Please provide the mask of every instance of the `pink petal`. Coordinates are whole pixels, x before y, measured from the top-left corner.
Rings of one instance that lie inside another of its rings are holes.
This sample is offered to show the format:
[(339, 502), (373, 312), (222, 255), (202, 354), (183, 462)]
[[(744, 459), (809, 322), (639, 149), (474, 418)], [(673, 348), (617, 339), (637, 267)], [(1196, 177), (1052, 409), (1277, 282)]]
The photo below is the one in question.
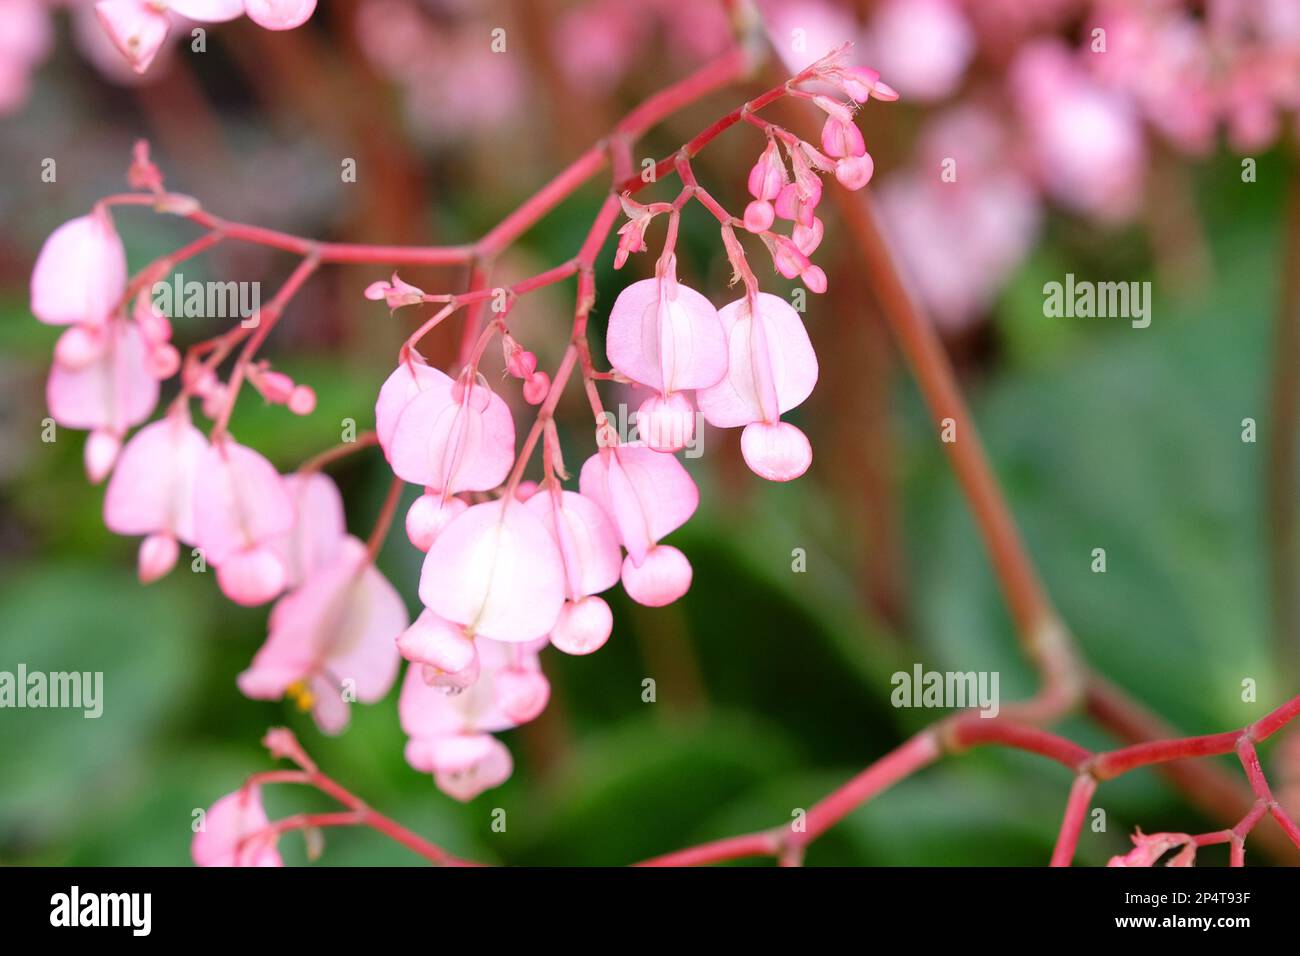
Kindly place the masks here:
[(411, 362), (403, 361), (382, 385), (376, 404), (376, 433), (386, 457), (391, 458), (390, 449), (392, 435), (399, 417), (409, 402), (422, 391), (440, 383), (448, 383), (452, 380), (439, 370), (429, 365), (416, 353), (412, 353)]
[(768, 423), (759, 422), (747, 425), (742, 434), (742, 454), (749, 467), (759, 476), (772, 481), (789, 481), (801, 476), (812, 463), (812, 451), (808, 439), (797, 427), (785, 422)]
[(95, 12), (107, 36), (126, 59), (136, 73), (145, 73), (166, 39), (170, 24), (165, 12), (160, 11), (151, 3), (146, 0), (103, 0), (95, 5)]
[(151, 534), (142, 540), (138, 553), (138, 576), (141, 584), (148, 584), (166, 575), (174, 567), (179, 556), (179, 547), (176, 538), (169, 534)]
[(464, 627), (445, 621), (426, 608), (415, 622), (398, 637), (397, 644), (400, 653), (408, 661), (431, 666), (448, 673), (456, 673), (472, 667), (477, 661), (477, 651), (474, 641), (465, 634)]
[(168, 7), (178, 14), (192, 20), (202, 22), (225, 22), (236, 18), (244, 14), (245, 0), (168, 0)]
[(582, 493), (600, 505), (613, 520), (623, 545), (638, 563), (658, 540), (686, 522), (699, 504), (698, 489), (680, 462), (673, 456), (637, 446), (613, 446), (599, 451), (585, 462), (579, 479)]
[(516, 723), (521, 724), (532, 721), (543, 712), (549, 700), (550, 683), (540, 669), (530, 669), (521, 667), (501, 670), (496, 674), (494, 690), (498, 707), (504, 715)]
[(442, 494), (426, 493), (413, 502), (406, 515), (405, 526), (409, 540), (419, 550), (427, 553), (436, 538), (450, 521), (465, 511), (469, 505), (463, 500), (455, 497), (447, 498), (444, 502)]
[(604, 591), (618, 582), (621, 557), (616, 533), (605, 513), (598, 504), (583, 495), (568, 491), (542, 491), (528, 499), (526, 506), (540, 518), (556, 542), (563, 561), (569, 596), (575, 598)]
[(687, 446), (694, 438), (696, 427), (696, 412), (688, 397), (678, 391), (665, 396), (652, 394), (638, 409), (636, 420), (638, 437), (653, 450), (666, 453), (673, 453)]
[(198, 546), (203, 550), (209, 563), (218, 567), (230, 554), (266, 543), (289, 532), (294, 520), (293, 503), (278, 472), (266, 459), (256, 452), (227, 438), (209, 447), (200, 461), (194, 489), (195, 529)]
[(291, 502), (293, 517), (292, 525), (286, 533), (270, 540), (268, 544), (284, 564), (288, 588), (296, 587), (314, 572), (328, 564), (337, 556), (341, 542), (347, 534), (342, 499), (335, 482), (323, 473), (313, 472), (306, 475), (295, 473), (283, 477), (283, 485)]
[(191, 847), (192, 856), (197, 866), (283, 866), (274, 835), (248, 839), (266, 828), (269, 823), (262, 800), (260, 787), (253, 785), (222, 797), (209, 808), (203, 818), (202, 829), (195, 833)]
[(31, 278), (31, 310), (40, 321), (53, 325), (84, 324), (99, 325), (106, 321), (125, 293), (127, 278), (127, 264), (123, 244), (106, 212), (98, 211), (63, 223), (45, 241), (38, 256)]
[(726, 349), (716, 310), (704, 296), (668, 277), (636, 281), (621, 292), (611, 309), (607, 335), (607, 354), (612, 365), (629, 378), (663, 392), (706, 387), (715, 383), (726, 372)]
[(272, 599), (284, 590), (286, 583), (285, 569), (279, 557), (269, 548), (262, 546), (251, 546), (227, 555), (216, 569), (218, 585), (222, 592), (235, 603), (245, 606), (256, 606)]
[(342, 540), (337, 558), (279, 601), (271, 614), (269, 637), (239, 680), (240, 689), (248, 696), (260, 699), (279, 699), (294, 682), (319, 677), (327, 681), (313, 692), (318, 699), (325, 690), (336, 697), (345, 686), (362, 702), (373, 702), (385, 696), (395, 679), (400, 662), (395, 640), (410, 622), (404, 604), (394, 588), (370, 563), (364, 544), (351, 536)]
[(52, 366), (46, 392), (50, 415), (60, 424), (68, 428), (89, 429), (102, 428), (120, 436), (130, 427), (147, 420), (157, 403), (159, 390), (158, 381), (148, 372), (148, 347), (136, 324), (120, 319), (110, 319), (107, 324), (104, 349), (94, 362), (72, 370), (56, 363)]
[(316, 7), (316, 0), (245, 0), (248, 17), (262, 27), (272, 30), (286, 30), (295, 28), (306, 22), (312, 15)]
[[(492, 732), (509, 729), (534, 716), (533, 708), (520, 706), (509, 713), (502, 705), (512, 706), (521, 699), (508, 687), (511, 680), (519, 681), (519, 672), (541, 675), (538, 654), (523, 644), (511, 644), (478, 637), (474, 642), (478, 652), (479, 679), (459, 693), (448, 693), (448, 688), (429, 685), (418, 666), (408, 667), (399, 702), (399, 714), (403, 730), (413, 739), (429, 741), (456, 735)], [(505, 688), (499, 687), (502, 674), (507, 675)], [(541, 685), (529, 678), (535, 691)], [(430, 769), (413, 763), (416, 769)], [(544, 694), (549, 696), (549, 683)]]
[(818, 377), (818, 364), (805, 328), (797, 312), (783, 299), (767, 293), (758, 293), (758, 319), (751, 317), (747, 297), (723, 306), (718, 315), (727, 334), (729, 358), (727, 375), (719, 384), (696, 393), (696, 400), (705, 419), (716, 427), (736, 427), (758, 421), (774, 421), (783, 413), (801, 404), (811, 393)]
[(472, 761), (467, 759), (469, 754), (464, 750), (454, 755), (454, 762), (449, 758), (450, 769), (437, 769), (434, 775), (437, 786), (445, 793), (462, 802), (467, 802), (486, 790), (500, 785), (508, 779), (513, 769), (512, 759), (508, 749), (494, 737), (487, 736), (481, 739), (480, 750)]
[(390, 445), (390, 460), (395, 474), (407, 481), (424, 485), (437, 491), (457, 492), (490, 490), (503, 482), (515, 460), (515, 436), (513, 419), (504, 401), (484, 385), (475, 384), (468, 388), (449, 379), (432, 385), (411, 400), (398, 418)]
[(589, 596), (576, 601), (566, 603), (550, 635), (551, 644), (564, 653), (574, 655), (592, 654), (606, 643), (612, 631), (613, 622), (612, 613), (607, 603), (599, 597)]
[(539, 517), (521, 503), (499, 500), (470, 507), (443, 530), (425, 558), (419, 591), (423, 603), (442, 618), (465, 626), (471, 633), (496, 640), (514, 642), (533, 640), (548, 634), (565, 599), (564, 567), (559, 551)]
[(191, 424), (187, 414), (176, 412), (146, 426), (136, 433), (124, 448), (105, 494), (104, 521), (109, 530), (122, 535), (138, 535), (167, 532), (188, 544), (194, 544), (193, 493), (199, 461), (207, 451), (207, 442), (202, 433)]
[(622, 580), (625, 592), (636, 602), (647, 606), (658, 607), (672, 603), (684, 595), (689, 589), (693, 574), (689, 561), (679, 550), (667, 545), (657, 545), (648, 551), (640, 566), (635, 563), (631, 554), (625, 559), (622, 570)]

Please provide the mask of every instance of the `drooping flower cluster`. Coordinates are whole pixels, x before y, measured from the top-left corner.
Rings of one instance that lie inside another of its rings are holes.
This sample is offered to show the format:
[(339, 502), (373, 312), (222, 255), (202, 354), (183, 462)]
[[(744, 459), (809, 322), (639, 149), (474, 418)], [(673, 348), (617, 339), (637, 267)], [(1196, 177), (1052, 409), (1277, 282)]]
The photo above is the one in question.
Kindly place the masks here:
[[(817, 380), (817, 360), (800, 316), (784, 298), (760, 290), (740, 241), (746, 229), (764, 242), (780, 272), (822, 292), (826, 275), (808, 259), (821, 239), (822, 172), (856, 190), (871, 176), (872, 162), (852, 115), (857, 103), (895, 97), (874, 72), (848, 68), (839, 50), (803, 74), (790, 93), (813, 101), (827, 114), (818, 149), (791, 132), (753, 118), (768, 140), (749, 183), (755, 202), (743, 219), (726, 213), (698, 184), (684, 157), (678, 166), (684, 189), (676, 201), (639, 205), (627, 195), (616, 266), (646, 247), (646, 229), (662, 214), (670, 223), (652, 276), (626, 286), (610, 309), (606, 353), (614, 372), (601, 375), (575, 341), (552, 379), (506, 325), (514, 289), (452, 375), (430, 365), (416, 349), (423, 332), (484, 292), (432, 296), (396, 277), (370, 286), (365, 295), (394, 309), (438, 302), (442, 307), (401, 349), (397, 365), (377, 393), (373, 436), (395, 475), (387, 505), (369, 542), (348, 535), (339, 490), (314, 461), (287, 475), (231, 434), (231, 416), (242, 385), (299, 415), (312, 412), (316, 394), (253, 354), (316, 262), (309, 254), (257, 318), (179, 354), (171, 344), (171, 324), (148, 297), (146, 286), (175, 264), (165, 257), (128, 280), (125, 253), (109, 213), (111, 200), (56, 230), (40, 253), (32, 279), (32, 311), (44, 322), (64, 326), (49, 383), (50, 412), (60, 426), (88, 429), (87, 471), (95, 482), (111, 474), (105, 497), (105, 523), (117, 533), (141, 536), (138, 576), (147, 583), (169, 573), (187, 547), (195, 570), (212, 569), (221, 592), (241, 606), (272, 605), (267, 639), (236, 683), (250, 699), (292, 699), (328, 734), (344, 730), (352, 703), (385, 698), (408, 661), (399, 707), (409, 762), (457, 799), (467, 800), (507, 779), (513, 761), (496, 734), (537, 718), (550, 696), (539, 653), (548, 645), (575, 656), (595, 652), (610, 638), (614, 617), (602, 594), (620, 582), (631, 600), (656, 608), (679, 600), (691, 586), (693, 568), (684, 553), (664, 540), (694, 515), (700, 492), (676, 454), (696, 435), (697, 415), (715, 428), (742, 428), (740, 451), (754, 473), (776, 482), (799, 478), (813, 461), (809, 439), (782, 416), (808, 399)], [(695, 197), (719, 220), (724, 249), (744, 294), (720, 308), (678, 279), (676, 244), (681, 211)], [(214, 833), (195, 844), (196, 859), (275, 862), (274, 845), (242, 846), (266, 824), (256, 792), (242, 792), (213, 808)], [(412, 623), (398, 590), (374, 567), (404, 482), (423, 489), (405, 513), (406, 536), (425, 555), (417, 591), (423, 609)], [(583, 376), (596, 413), (597, 447), (570, 488), (552, 415), (561, 390), (576, 369)], [(495, 338), (501, 342), (506, 373), (540, 412), (520, 447), (511, 409), (478, 369), (483, 350)], [(649, 391), (637, 414), (638, 441), (614, 435), (596, 397), (600, 376)], [(131, 168), (130, 182), (158, 208), (190, 215), (194, 201), (168, 194), (143, 145)], [(179, 379), (179, 394), (161, 418), (139, 429), (157, 404), (160, 380)], [(532, 451), (541, 445), (543, 469), (538, 482), (522, 480)], [(802, 89), (804, 81), (841, 92), (844, 101)], [(214, 423), (208, 436), (193, 421), (193, 404)], [(244, 342), (225, 381), (217, 369)], [(793, 224), (789, 236), (770, 231), (777, 217)], [(573, 274), (575, 267), (562, 266), (530, 281)]]

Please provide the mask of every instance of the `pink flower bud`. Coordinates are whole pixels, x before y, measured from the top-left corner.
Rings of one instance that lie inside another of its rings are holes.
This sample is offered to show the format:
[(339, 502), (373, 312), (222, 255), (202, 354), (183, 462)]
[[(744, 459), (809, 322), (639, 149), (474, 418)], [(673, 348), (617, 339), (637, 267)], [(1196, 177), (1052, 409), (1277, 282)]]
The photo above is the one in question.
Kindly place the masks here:
[(776, 236), (769, 243), (769, 250), (772, 254), (774, 266), (784, 278), (791, 279), (798, 277), (809, 268), (810, 263), (806, 256), (798, 250), (792, 241), (783, 236)]
[(791, 183), (784, 187), (775, 202), (775, 212), (778, 217), (811, 226), (815, 213), (815, 209), (821, 198), (822, 190), (820, 180), (812, 173), (804, 183)]
[(286, 374), (277, 371), (261, 370), (254, 375), (250, 370), (250, 379), (268, 402), (275, 404), (282, 404), (286, 403), (295, 386), (293, 380)]
[(215, 373), (212, 369), (206, 366), (197, 364), (189, 364), (182, 371), (182, 382), (184, 387), (193, 394), (200, 397), (206, 396), (219, 382)]
[(171, 322), (162, 312), (155, 308), (148, 289), (143, 289), (137, 297), (131, 314), (143, 336), (148, 343), (158, 343), (170, 341), (173, 333)]
[(413, 624), (397, 637), (397, 645), (402, 657), (411, 662), (430, 666), (441, 672), (453, 674), (467, 671), (471, 667), (477, 668), (478, 653), (474, 641), (465, 632), (465, 628), (445, 621), (426, 608)]
[(228, 388), (224, 383), (216, 382), (211, 386), (203, 397), (201, 408), (203, 415), (214, 421), (219, 418), (228, 396)]
[(864, 103), (870, 98), (872, 89), (879, 80), (880, 75), (878, 71), (861, 66), (844, 69), (839, 77), (840, 84), (846, 93), (857, 103)]
[(812, 454), (810, 443), (801, 431), (787, 422), (756, 422), (747, 426), (742, 433), (742, 454), (748, 466), (759, 476), (772, 481), (790, 481), (802, 475), (811, 464)]
[(614, 262), (614, 269), (620, 269), (630, 254), (645, 251), (646, 247), (644, 236), (652, 217), (645, 215), (631, 219), (618, 230), (619, 239)]
[(148, 368), (151, 375), (160, 381), (168, 379), (180, 369), (181, 358), (177, 349), (169, 343), (164, 342), (155, 345), (148, 354)]
[(95, 12), (105, 32), (136, 73), (145, 73), (166, 39), (169, 29), (169, 22), (166, 12), (147, 0), (101, 0), (95, 7)]
[(829, 118), (842, 123), (852, 123), (853, 110), (843, 103), (823, 95), (818, 95), (813, 98), (814, 104), (828, 114)]
[(625, 592), (636, 602), (646, 606), (657, 607), (668, 605), (682, 597), (689, 589), (692, 578), (691, 565), (683, 553), (672, 546), (659, 544), (648, 551), (639, 567), (629, 554), (624, 561), (622, 569), (622, 581)]
[(412, 544), (421, 551), (427, 553), (437, 536), (446, 525), (469, 506), (464, 501), (455, 497), (450, 497), (444, 502), (439, 493), (425, 493), (416, 499), (408, 510), (405, 523), (407, 535)]
[(296, 28), (306, 22), (311, 16), (316, 8), (317, 0), (245, 0), (246, 11), (249, 18), (259, 25), (270, 30), (287, 30)]
[(533, 720), (543, 712), (549, 700), (550, 683), (540, 670), (519, 668), (507, 668), (498, 672), (495, 677), (494, 694), (496, 705), (507, 718), (516, 723), (522, 724)]
[(822, 148), (826, 155), (835, 158), (863, 155), (867, 150), (862, 133), (852, 121), (844, 122), (830, 116), (824, 124), (821, 135)]
[(106, 478), (113, 468), (121, 447), (121, 437), (105, 429), (95, 429), (89, 433), (84, 449), (84, 462), (87, 475), (92, 484), (97, 484)]
[(551, 644), (564, 653), (574, 655), (586, 655), (600, 649), (607, 641), (612, 631), (613, 622), (612, 613), (604, 600), (596, 596), (587, 596), (576, 601), (566, 603), (550, 635)]
[(745, 210), (743, 220), (745, 228), (750, 232), (756, 234), (766, 231), (772, 226), (775, 216), (775, 211), (771, 203), (766, 200), (754, 200), (748, 204)]
[(523, 396), (530, 405), (540, 405), (546, 398), (550, 389), (550, 378), (547, 373), (538, 371), (532, 374), (523, 387)]
[(870, 154), (864, 153), (860, 155), (841, 159), (836, 164), (836, 178), (842, 186), (854, 191), (863, 188), (871, 180), (874, 170), (874, 162)]
[(161, 191), (163, 184), (163, 175), (150, 158), (150, 148), (147, 140), (141, 139), (134, 143), (132, 153), (132, 161), (127, 174), (128, 183), (132, 189), (146, 191)]
[(821, 294), (825, 292), (827, 287), (827, 278), (823, 270), (819, 266), (811, 265), (801, 273), (800, 277), (807, 289), (816, 294)]
[(507, 362), (507, 371), (516, 378), (525, 380), (531, 377), (536, 370), (537, 364), (537, 356), (530, 351), (517, 347), (508, 353)]
[(179, 556), (179, 545), (177, 539), (169, 533), (151, 534), (142, 540), (138, 553), (138, 576), (141, 584), (148, 584), (166, 575), (174, 566)]
[(689, 399), (680, 392), (673, 392), (666, 396), (655, 395), (646, 400), (638, 410), (636, 422), (639, 437), (651, 448), (658, 452), (673, 453), (690, 443), (695, 433), (695, 411)]
[(807, 256), (811, 256), (821, 243), (824, 232), (824, 223), (818, 218), (814, 218), (810, 227), (799, 224), (795, 224), (792, 229), (791, 239), (800, 252)]
[(299, 384), (294, 387), (289, 396), (287, 406), (290, 412), (296, 415), (303, 416), (311, 414), (315, 409), (317, 400), (315, 390), (307, 385)]
[(420, 289), (400, 279), (394, 272), (390, 282), (379, 281), (371, 284), (363, 291), (366, 298), (375, 301), (384, 300), (390, 309), (394, 309), (423, 302), (425, 293)]
[(767, 146), (749, 173), (748, 186), (751, 195), (760, 200), (772, 200), (776, 197), (788, 180), (786, 168), (781, 160), (775, 140), (769, 140)]
[(55, 347), (55, 361), (66, 369), (73, 370), (85, 368), (93, 363), (102, 355), (107, 338), (97, 327), (86, 325), (74, 325), (61, 334)]
[(239, 551), (226, 557), (217, 568), (217, 581), (222, 592), (235, 603), (245, 606), (256, 606), (272, 599), (282, 591), (286, 582), (286, 572), (281, 560), (270, 548), (259, 546)]

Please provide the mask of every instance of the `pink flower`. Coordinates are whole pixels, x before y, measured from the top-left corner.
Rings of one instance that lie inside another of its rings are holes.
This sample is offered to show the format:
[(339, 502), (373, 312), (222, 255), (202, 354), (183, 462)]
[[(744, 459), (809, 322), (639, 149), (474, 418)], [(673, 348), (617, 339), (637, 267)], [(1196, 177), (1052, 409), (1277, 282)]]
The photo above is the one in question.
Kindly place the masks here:
[(527, 644), (510, 644), (477, 638), (482, 668), (480, 678), (464, 692), (452, 696), (426, 682), (419, 667), (408, 668), (399, 701), (400, 722), (409, 739), (405, 751), (407, 762), (417, 770), (433, 774), (440, 790), (464, 802), (508, 779), (513, 765), (508, 751), (492, 734), (534, 719), (543, 710), (549, 697), (549, 683), (541, 672), (536, 648)]
[(412, 625), (397, 638), (397, 647), (402, 657), (421, 668), (424, 682), (447, 693), (457, 693), (474, 684), (480, 677), (480, 664), (476, 643), (463, 626), (444, 620), (426, 608)]
[(953, 0), (888, 0), (875, 8), (868, 27), (867, 56), (903, 95), (925, 101), (942, 99), (955, 91), (975, 53), (976, 45), (974, 32), (966, 17)]
[(747, 185), (752, 196), (757, 200), (771, 201), (777, 197), (789, 179), (786, 168), (780, 157), (779, 149), (774, 139), (769, 139), (766, 147), (750, 171)]
[(624, 589), (636, 602), (651, 606), (661, 606), (677, 600), (689, 589), (692, 573), (689, 562), (680, 551), (657, 541), (686, 522), (699, 503), (698, 489), (679, 461), (671, 455), (641, 447), (620, 445), (602, 448), (584, 463), (580, 477), (581, 493), (599, 505), (610, 519), (628, 553), (620, 570)]
[(30, 92), (31, 72), (48, 56), (52, 37), (52, 18), (45, 0), (10, 0), (0, 5), (0, 116), (14, 112), (24, 104)]
[(1137, 118), (1126, 99), (1096, 84), (1084, 73), (1064, 45), (1055, 41), (1038, 41), (1022, 48), (1011, 68), (1011, 81), (1028, 134), (1039, 177), (1050, 194), (1073, 209), (1108, 220), (1124, 220), (1135, 214), (1141, 199), (1147, 152)]
[(95, 4), (95, 13), (106, 34), (137, 74), (146, 72), (165, 41), (170, 29), (170, 22), (166, 11), (150, 0), (103, 0)]
[[(998, 117), (982, 108), (962, 105), (933, 119), (922, 137), (917, 157), (907, 170), (894, 173), (879, 188), (881, 209), (891, 244), (908, 271), (933, 320), (942, 327), (957, 329), (978, 319), (1031, 249), (1041, 226), (1041, 201), (1031, 183), (1005, 160), (1009, 137)], [(945, 183), (934, 175), (946, 157), (956, 161), (957, 181)]]
[(408, 509), (405, 521), (405, 527), (409, 540), (419, 550), (427, 553), (438, 536), (448, 523), (467, 509), (468, 505), (464, 500), (454, 497), (446, 497), (432, 489), (426, 489), (426, 493), (417, 498)]
[(490, 490), (503, 482), (515, 459), (515, 437), (513, 420), (508, 407), (480, 378), (468, 382), (464, 373), (458, 379), (435, 380), (408, 401), (398, 417), (389, 442), (390, 462), (395, 474), (405, 480), (447, 493)]
[(213, 442), (200, 462), (194, 493), (197, 541), (208, 563), (217, 569), (218, 583), (224, 593), (238, 604), (256, 605), (272, 599), (283, 590), (288, 580), (288, 570), (275, 549), (275, 540), (291, 533), (295, 518), (294, 504), (280, 475), (270, 463), (258, 453), (227, 438)]
[(521, 503), (504, 498), (471, 507), (450, 522), (437, 537), (424, 560), (419, 589), (422, 602), (439, 617), (464, 628), (468, 635), (507, 642), (526, 642), (548, 635), (565, 600), (564, 566), (558, 548), (539, 517)]
[(787, 481), (799, 476), (811, 465), (811, 448), (805, 436), (794, 426), (780, 421), (780, 415), (802, 403), (810, 395), (818, 376), (817, 361), (799, 314), (783, 299), (767, 293), (758, 293), (753, 302), (746, 296), (723, 307), (718, 314), (728, 337), (729, 365), (728, 375), (718, 384), (696, 394), (705, 419), (717, 427), (746, 427), (742, 437), (742, 452), (750, 469), (768, 480)]
[(391, 310), (405, 306), (419, 304), (424, 301), (424, 291), (402, 280), (394, 272), (390, 282), (379, 281), (371, 284), (363, 291), (366, 299), (377, 300), (384, 299)]
[(612, 614), (604, 601), (595, 595), (613, 586), (619, 580), (621, 559), (618, 537), (604, 511), (592, 500), (580, 494), (553, 488), (533, 495), (526, 505), (539, 516), (555, 540), (563, 562), (566, 587), (566, 601), (551, 632), (551, 643), (564, 653), (583, 654), (594, 652), (606, 642), (612, 630)]
[(46, 390), (48, 408), (52, 418), (64, 427), (91, 430), (86, 446), (86, 464), (89, 477), (94, 483), (102, 480), (112, 468), (125, 433), (131, 427), (148, 419), (158, 400), (158, 382), (148, 368), (149, 348), (136, 324), (122, 319), (109, 319), (102, 328), (76, 327), (65, 332), (65, 336), (82, 330), (94, 343), (76, 357), (81, 361), (69, 366), (57, 348)]
[(293, 29), (305, 23), (312, 16), (317, 4), (317, 0), (244, 0), (249, 18), (259, 25), (270, 30), (284, 30)]
[(286, 575), (285, 587), (292, 589), (299, 586), (314, 573), (334, 560), (346, 535), (346, 528), (342, 497), (335, 482), (321, 472), (306, 474), (294, 473), (283, 477), (282, 483), (291, 503), (293, 523), (284, 534), (266, 542), (280, 560)]
[(31, 310), (38, 319), (46, 324), (103, 326), (126, 292), (127, 266), (124, 247), (108, 213), (101, 208), (89, 214), (65, 222), (46, 239), (37, 258), (31, 278)]
[(1131, 838), (1135, 848), (1124, 855), (1118, 855), (1111, 858), (1107, 865), (1111, 867), (1151, 867), (1171, 848), (1182, 846), (1180, 851), (1165, 864), (1172, 867), (1189, 867), (1194, 865), (1196, 849), (1195, 839), (1186, 833), (1167, 833), (1145, 834), (1139, 829)]
[(435, 385), (448, 383), (452, 380), (443, 372), (427, 364), (421, 355), (412, 351), (407, 353), (407, 358), (402, 361), (381, 387), (376, 404), (376, 434), (386, 457), (391, 460), (390, 447), (398, 419), (410, 401), (423, 391)]
[(348, 725), (350, 699), (370, 704), (384, 698), (396, 677), (400, 660), (394, 640), (410, 623), (403, 600), (386, 578), (376, 570), (363, 543), (350, 535), (341, 541), (336, 559), (314, 573), (298, 588), (283, 597), (271, 611), (269, 637), (237, 681), (242, 692), (253, 699), (277, 699), (288, 694), (304, 709), (311, 709), (318, 725), (325, 733), (339, 733)]
[(191, 423), (186, 406), (178, 406), (178, 410), (140, 430), (126, 445), (105, 493), (104, 520), (109, 530), (122, 535), (146, 535), (139, 552), (138, 570), (141, 583), (148, 583), (168, 573), (178, 558), (178, 541), (191, 545), (195, 542), (193, 491), (198, 466), (207, 449), (206, 439)]
[(201, 829), (195, 834), (190, 848), (195, 865), (206, 867), (229, 867), (234, 866), (275, 867), (284, 866), (276, 845), (279, 839), (273, 831), (267, 831), (269, 823), (262, 801), (261, 788), (255, 784), (219, 798), (206, 812)]
[(677, 391), (706, 387), (718, 381), (726, 371), (725, 345), (715, 309), (703, 295), (677, 282), (674, 256), (661, 265), (659, 277), (635, 282), (622, 291), (611, 309), (607, 337), (607, 352), (611, 364), (624, 375), (659, 392), (659, 401), (651, 397), (637, 414), (646, 416), (647, 424), (654, 422), (651, 440), (660, 451), (671, 451), (684, 446), (693, 432), (693, 410), (684, 396), (673, 397)]

